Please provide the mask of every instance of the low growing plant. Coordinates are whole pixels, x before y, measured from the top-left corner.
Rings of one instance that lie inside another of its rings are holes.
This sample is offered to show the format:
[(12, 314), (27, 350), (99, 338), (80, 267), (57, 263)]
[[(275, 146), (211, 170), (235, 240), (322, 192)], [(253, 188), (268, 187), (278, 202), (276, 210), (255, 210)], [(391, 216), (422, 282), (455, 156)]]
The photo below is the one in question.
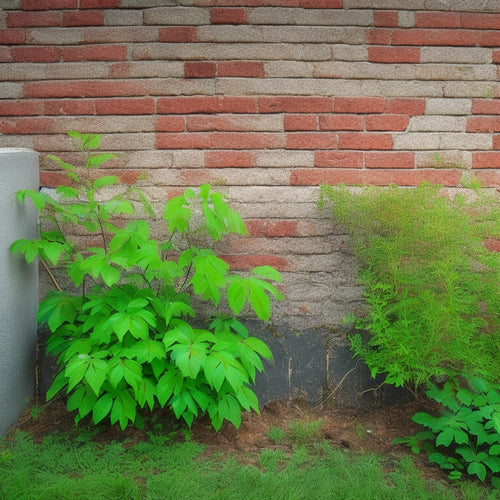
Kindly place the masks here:
[[(163, 214), (169, 237), (161, 241), (151, 235), (152, 209), (144, 194), (135, 186), (121, 187), (116, 176), (95, 177), (93, 170), (112, 158), (112, 153), (88, 154), (99, 146), (100, 136), (70, 132), (88, 156), (85, 167), (77, 168), (56, 157), (50, 157), (65, 171), (70, 183), (57, 188), (54, 195), (26, 189), (18, 193), (18, 201), (32, 200), (44, 224), (39, 239), (15, 241), (10, 250), (22, 253), (29, 263), (38, 257), (50, 273), (57, 287), (40, 302), (37, 321), (48, 325), (51, 333), (47, 346), (48, 352), (58, 356), (60, 370), (47, 394), (49, 400), (62, 390), (68, 395), (67, 409), (76, 411), (75, 423), (90, 414), (95, 425), (106, 418), (125, 429), (129, 423), (141, 427), (143, 419), (140, 410), (169, 407), (178, 419), (183, 418), (189, 426), (199, 414), (207, 412), (215, 429), (219, 429), (225, 419), (239, 427), (242, 409), (259, 411), (257, 398), (249, 386), (255, 381), (256, 372), (263, 369), (262, 358), (271, 359), (273, 355), (263, 341), (250, 335), (247, 329), (236, 317), (247, 304), (265, 322), (270, 318), (271, 298), (284, 298), (271, 282), (281, 281), (279, 273), (270, 266), (256, 267), (246, 277), (230, 272), (229, 265), (209, 248), (199, 248), (188, 242), (196, 218), (197, 233), (203, 232), (216, 242), (229, 233), (245, 234), (245, 227), (239, 215), (227, 205), (222, 195), (203, 184), (198, 190), (190, 189), (167, 202)], [(207, 324), (196, 318), (193, 296), (211, 305), (215, 314)], [(76, 292), (62, 289), (49, 266), (61, 266)], [(70, 240), (75, 232), (85, 234), (99, 242), (84, 250), (80, 249)], [(140, 206), (146, 209), (147, 218), (137, 217)]]
[(394, 442), (407, 444), (415, 454), (423, 449), (428, 453), (430, 462), (438, 464), (442, 469), (449, 471), (448, 477), (454, 480), (459, 479), (465, 474), (479, 478), (483, 483), (487, 477), (496, 488), (500, 488), (500, 385), (489, 384), (480, 378), (472, 378), (465, 388), (449, 381), (441, 387), (434, 385), (426, 392), (427, 396), (440, 404), (443, 408), (437, 417), (425, 412), (414, 414), (413, 420), (428, 429), (408, 438), (398, 438)]
[(452, 198), (441, 195), (440, 186), (424, 184), (416, 188), (387, 187), (350, 189), (344, 186), (322, 188), (320, 206), (331, 208), (335, 221), (347, 228), (354, 252), (360, 261), (359, 281), (364, 287), (367, 314), (350, 315), (347, 320), (359, 331), (350, 336), (352, 351), (366, 362), (373, 376), (381, 374), (386, 382), (398, 386), (404, 385), (413, 390), (435, 377), (480, 376), (492, 382), (500, 380), (499, 350), (500, 346), (500, 252), (489, 252), (484, 243), (486, 237), (500, 237), (500, 200), (498, 193), (476, 190), (470, 202), (463, 194)]

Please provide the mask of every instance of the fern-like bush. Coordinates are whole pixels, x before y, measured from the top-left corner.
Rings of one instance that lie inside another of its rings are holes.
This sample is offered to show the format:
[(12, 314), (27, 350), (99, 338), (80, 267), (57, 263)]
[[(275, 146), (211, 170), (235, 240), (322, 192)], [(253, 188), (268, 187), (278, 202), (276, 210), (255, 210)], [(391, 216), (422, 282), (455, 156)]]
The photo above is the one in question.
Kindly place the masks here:
[(454, 377), (458, 375), (478, 375), (490, 381), (500, 381), (500, 253), (488, 251), (484, 244), (485, 237), (500, 237), (500, 200), (497, 194), (479, 190), (468, 200), (463, 194), (452, 198), (441, 195), (439, 186), (424, 184), (417, 188), (384, 187), (354, 188), (322, 186), (320, 207), (330, 209), (335, 221), (345, 227), (350, 237), (353, 249), (360, 261), (359, 281), (363, 284), (367, 313), (356, 317), (352, 314), (348, 318), (359, 332), (350, 336), (354, 354), (365, 360), (373, 375), (384, 374), (385, 382), (398, 386), (405, 384), (412, 389), (436, 377)]
[[(282, 299), (282, 295), (271, 282), (281, 281), (279, 273), (268, 265), (256, 268), (247, 276), (231, 273), (228, 265), (209, 248), (199, 248), (188, 242), (194, 219), (197, 233), (204, 232), (211, 240), (218, 241), (227, 233), (245, 234), (245, 226), (239, 215), (227, 205), (222, 195), (203, 184), (199, 190), (187, 189), (184, 194), (167, 202), (163, 214), (166, 238), (160, 241), (151, 235), (152, 210), (144, 194), (135, 186), (121, 186), (115, 176), (96, 177), (92, 171), (114, 156), (108, 153), (88, 154), (99, 145), (99, 135), (72, 133), (88, 156), (85, 167), (78, 168), (52, 157), (66, 173), (70, 183), (57, 188), (55, 197), (43, 192), (25, 190), (18, 193), (19, 202), (30, 200), (38, 210), (43, 223), (40, 239), (15, 241), (10, 250), (22, 253), (29, 263), (38, 257), (52, 276), (56, 287), (40, 303), (37, 320), (50, 328), (47, 351), (58, 356), (60, 370), (47, 394), (48, 400), (63, 390), (68, 397), (67, 408), (76, 411), (76, 423), (89, 414), (95, 424), (107, 418), (124, 429), (130, 424), (143, 426), (141, 410), (167, 407), (190, 425), (196, 416), (207, 412), (215, 429), (219, 429), (225, 419), (239, 427), (242, 410), (258, 410), (258, 401), (250, 386), (255, 380), (256, 372), (263, 369), (262, 358), (271, 359), (272, 353), (262, 340), (250, 336), (245, 326), (236, 317), (248, 303), (260, 320), (269, 320), (272, 298)], [(193, 296), (210, 305), (214, 314), (208, 323), (196, 317)], [(71, 234), (86, 234), (94, 243), (92, 247), (81, 249), (72, 242)], [(71, 291), (61, 286), (50, 269), (58, 265), (72, 284)], [(141, 206), (146, 209), (146, 218), (138, 217)]]

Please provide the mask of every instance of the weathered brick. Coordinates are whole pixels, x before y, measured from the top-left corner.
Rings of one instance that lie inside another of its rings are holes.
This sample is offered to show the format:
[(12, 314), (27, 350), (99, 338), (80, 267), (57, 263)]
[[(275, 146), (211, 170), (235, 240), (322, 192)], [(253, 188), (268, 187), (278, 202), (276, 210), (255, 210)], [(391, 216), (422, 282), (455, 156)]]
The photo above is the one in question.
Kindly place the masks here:
[(20, 116), (39, 115), (43, 114), (43, 105), (42, 101), (33, 100), (15, 100), (17, 101), (0, 100), (0, 116)]
[(325, 132), (299, 132), (295, 133), (288, 133), (286, 136), (286, 149), (333, 149), (337, 148), (338, 142), (338, 138), (337, 134)]
[(62, 13), (54, 11), (40, 12), (36, 11), (32, 12), (20, 12), (15, 11), (7, 13), (7, 27), (23, 27), (46, 26), (60, 26), (62, 23)]
[(156, 120), (156, 130), (164, 132), (184, 132), (186, 129), (185, 118), (181, 116), (175, 115), (170, 116), (158, 116)]
[(367, 131), (405, 131), (407, 128), (410, 120), (409, 116), (401, 114), (385, 114), (381, 115), (370, 115), (365, 117), (365, 123)]
[(222, 77), (237, 77), (258, 78), (262, 78), (265, 76), (264, 71), (264, 66), (262, 62), (252, 61), (232, 61), (230, 62), (219, 62), (217, 65), (217, 76)]
[(474, 177), (477, 178), (483, 187), (487, 188), (489, 187), (500, 188), (500, 174), (498, 169), (490, 169), (482, 170), (478, 169), (474, 171)]
[(368, 47), (368, 59), (370, 62), (387, 63), (418, 63), (420, 60), (420, 48), (386, 47)]
[(11, 54), (14, 61), (19, 62), (50, 62), (59, 61), (61, 57), (61, 52), (59, 48), (55, 47), (22, 46), (11, 47)]
[(415, 27), (420, 28), (459, 28), (462, 14), (454, 12), (417, 12), (415, 15)]
[(95, 101), (79, 99), (75, 100), (71, 99), (63, 99), (59, 100), (44, 100), (44, 114), (49, 115), (91, 115), (95, 114)]
[(381, 11), (377, 10), (373, 12), (373, 16), (374, 26), (381, 27), (398, 27), (398, 11)]
[(228, 24), (232, 25), (239, 24), (247, 24), (247, 11), (242, 8), (212, 8), (210, 11), (210, 22), (213, 24)]
[(11, 53), (9, 48), (5, 46), (1, 46), (3, 47), (0, 47), (0, 62), (4, 63), (5, 62), (12, 62), (12, 58)]
[(472, 167), (475, 169), (481, 169), (485, 168), (500, 169), (500, 152), (476, 152), (472, 153)]
[(482, 116), (480, 117), (468, 117), (466, 131), (471, 132), (489, 133), (500, 132), (500, 116)]
[(319, 129), (323, 131), (328, 130), (343, 130), (360, 131), (364, 129), (364, 125), (362, 117), (358, 115), (340, 114), (328, 115), (319, 115)]
[(112, 115), (123, 115), (130, 114), (134, 115), (149, 114), (153, 114), (155, 110), (155, 101), (151, 98), (132, 98), (128, 99), (115, 98), (111, 99), (100, 99), (95, 102), (97, 114)]
[(361, 133), (353, 132), (351, 133), (339, 133), (338, 138), (338, 145), (339, 149), (356, 149), (365, 150), (369, 149), (380, 150), (387, 150), (392, 148), (393, 142), (392, 135), (380, 133)]
[(80, 44), (84, 38), (84, 28), (78, 27), (67, 27), (63, 28), (55, 27), (48, 27), (44, 28), (30, 28), (26, 30), (26, 43), (37, 45), (54, 45), (59, 47), (65, 45), (73, 45)]
[(415, 154), (412, 152), (366, 152), (364, 155), (364, 164), (366, 168), (394, 168), (411, 169), (415, 167)]
[(336, 97), (334, 100), (334, 111), (337, 113), (383, 113), (386, 107), (386, 99), (378, 97)]
[(313, 131), (318, 130), (318, 120), (317, 116), (313, 115), (302, 114), (298, 115), (290, 115), (288, 114), (284, 116), (284, 131)]
[(104, 13), (99, 10), (90, 10), (88, 11), (68, 11), (63, 13), (63, 26), (98, 26), (104, 24)]
[(281, 117), (274, 115), (249, 115), (219, 114), (215, 116), (199, 115), (187, 116), (187, 129), (190, 131), (233, 131), (237, 132), (246, 131), (258, 131), (263, 132), (274, 131), (279, 132), (283, 130)]
[(197, 27), (185, 26), (177, 27), (172, 27), (160, 28), (158, 32), (158, 38), (160, 42), (168, 42), (181, 43), (194, 42), (198, 41), (197, 31)]
[(22, 10), (26, 11), (35, 10), (44, 10), (67, 9), (78, 9), (78, 0), (22, 0)]
[(176, 114), (195, 113), (221, 113), (225, 112), (240, 113), (251, 113), (257, 111), (257, 102), (254, 98), (242, 97), (223, 97), (209, 96), (205, 97), (191, 96), (177, 96), (175, 97), (166, 97), (158, 99), (157, 108), (158, 113)]
[(314, 165), (318, 167), (354, 168), (363, 168), (363, 153), (358, 151), (316, 151), (314, 154)]
[(492, 138), (490, 134), (474, 134), (446, 132), (441, 133), (435, 132), (408, 132), (404, 134), (394, 134), (394, 150), (431, 150), (435, 151), (444, 150), (452, 150), (457, 149), (457, 145), (460, 145), (460, 149), (469, 150), (488, 150), (492, 149)]
[(314, 166), (314, 152), (309, 150), (305, 151), (297, 150), (296, 151), (290, 150), (274, 150), (262, 150), (256, 152), (256, 165), (260, 167), (274, 167), (278, 168)]
[(174, 7), (166, 7), (152, 8), (144, 10), (144, 25), (162, 25), (169, 26), (184, 25), (191, 26), (210, 24), (210, 15), (209, 11), (205, 9), (185, 7)]
[[(425, 103), (425, 113), (428, 115), (467, 115), (471, 113), (472, 105), (472, 101), (469, 99), (457, 99), (451, 98), (447, 99), (441, 98), (434, 98), (430, 99), (427, 99)], [(500, 105), (499, 107), (499, 113), (500, 111)]]
[(258, 99), (258, 110), (262, 113), (275, 113), (284, 112), (299, 113), (303, 112), (310, 113), (333, 112), (333, 99), (329, 97), (309, 97), (295, 96), (293, 97), (262, 97)]
[(216, 76), (217, 70), (217, 66), (215, 62), (207, 62), (197, 61), (195, 62), (185, 62), (184, 69), (184, 73), (186, 78), (212, 78)]
[(255, 219), (246, 221), (246, 224), (249, 236), (279, 237), (297, 236), (298, 220), (277, 220), (271, 219), (269, 220)]
[(270, 149), (283, 148), (285, 143), (284, 137), (281, 134), (269, 133), (221, 132), (216, 132), (212, 134), (210, 143), (212, 148), (217, 149)]
[(50, 118), (14, 118), (10, 117), (7, 119), (0, 119), (0, 133), (5, 134), (37, 134), (50, 133), (53, 128), (54, 120)]
[(406, 114), (411, 116), (416, 115), (420, 115), (424, 114), (426, 107), (426, 103), (430, 100), (421, 99), (417, 99), (403, 98), (401, 99), (388, 99), (385, 110), (386, 113), (397, 114)]
[(61, 47), (63, 61), (112, 61), (127, 60), (127, 47), (124, 45), (101, 45), (90, 46), (92, 45), (71, 47)]
[(98, 27), (85, 27), (82, 32), (86, 43), (126, 43), (130, 44), (156, 42), (158, 38), (158, 30), (156, 27), (148, 26), (100, 26)]
[(422, 47), (420, 50), (421, 54), (420, 61), (422, 63), (445, 63), (468, 64), (487, 64), (491, 63), (492, 56), (491, 49), (479, 47)]
[(248, 151), (207, 151), (205, 154), (205, 167), (210, 168), (242, 167), (252, 167), (256, 166), (256, 156), (254, 152)]
[(142, 11), (133, 9), (112, 9), (104, 11), (104, 24), (108, 26), (138, 26), (142, 25)]
[(87, 9), (108, 8), (113, 8), (120, 7), (121, 3), (121, 0), (81, 0), (79, 5), (81, 9)]
[(450, 116), (442, 115), (434, 116), (436, 115), (428, 115), (424, 116), (415, 116), (411, 118), (409, 129), (410, 132), (439, 132), (437, 131), (446, 132), (464, 132), (466, 129), (466, 121), (465, 117)]
[(163, 149), (209, 149), (211, 145), (211, 139), (210, 134), (182, 133), (157, 133), (155, 143), (156, 148)]
[(24, 93), (25, 97), (44, 97), (48, 98), (55, 97), (106, 97), (144, 95), (145, 85), (143, 82), (128, 81), (90, 81), (65, 81), (26, 83), (24, 86)]

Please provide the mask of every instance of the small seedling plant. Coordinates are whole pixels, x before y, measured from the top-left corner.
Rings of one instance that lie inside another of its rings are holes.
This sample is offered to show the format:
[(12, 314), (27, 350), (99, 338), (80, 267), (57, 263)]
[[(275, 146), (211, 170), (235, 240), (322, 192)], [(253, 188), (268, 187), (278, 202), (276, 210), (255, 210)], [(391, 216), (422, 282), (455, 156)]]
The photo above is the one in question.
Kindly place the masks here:
[(423, 449), (427, 452), (431, 463), (435, 463), (448, 472), (449, 479), (458, 480), (465, 474), (476, 477), (482, 481), (489, 479), (494, 487), (500, 488), (500, 386), (490, 384), (479, 378), (469, 379), (468, 388), (460, 387), (448, 380), (441, 388), (432, 384), (426, 395), (442, 405), (442, 412), (436, 417), (424, 411), (414, 414), (413, 420), (428, 429), (408, 438), (397, 438), (395, 443), (405, 443), (417, 454)]
[[(268, 346), (261, 340), (251, 336), (242, 322), (235, 317), (245, 309), (251, 310), (262, 320), (269, 321), (272, 299), (282, 300), (283, 296), (273, 284), (281, 280), (280, 274), (270, 266), (258, 266), (245, 276), (230, 271), (229, 265), (208, 246), (200, 248), (189, 243), (193, 224), (213, 242), (229, 233), (246, 234), (243, 220), (209, 184), (189, 190), (165, 203), (163, 215), (167, 228), (165, 240), (151, 235), (152, 207), (137, 185), (121, 186), (116, 176), (96, 177), (95, 170), (115, 155), (107, 153), (90, 153), (99, 146), (100, 136), (70, 132), (87, 154), (86, 166), (79, 168), (50, 156), (66, 173), (69, 183), (58, 187), (54, 195), (26, 189), (17, 193), (19, 201), (30, 200), (38, 210), (43, 228), (38, 239), (15, 241), (10, 250), (22, 253), (28, 263), (38, 259), (49, 272), (56, 286), (40, 303), (36, 321), (51, 329), (46, 351), (57, 356), (60, 370), (47, 394), (48, 401), (63, 391), (67, 396), (67, 409), (76, 412), (75, 423), (87, 416), (96, 424), (106, 419), (124, 429), (130, 424), (141, 427), (143, 423), (142, 409), (169, 408), (189, 425), (199, 414), (208, 414), (214, 428), (218, 430), (225, 419), (239, 427), (243, 410), (259, 410), (256, 396), (249, 386), (255, 382), (256, 372), (263, 370), (262, 359), (273, 359)], [(198, 318), (194, 307), (195, 299), (209, 304), (213, 312), (208, 322)], [(71, 235), (83, 233), (99, 243), (83, 250), (72, 242)], [(52, 270), (58, 266), (71, 283), (70, 287), (61, 286)]]

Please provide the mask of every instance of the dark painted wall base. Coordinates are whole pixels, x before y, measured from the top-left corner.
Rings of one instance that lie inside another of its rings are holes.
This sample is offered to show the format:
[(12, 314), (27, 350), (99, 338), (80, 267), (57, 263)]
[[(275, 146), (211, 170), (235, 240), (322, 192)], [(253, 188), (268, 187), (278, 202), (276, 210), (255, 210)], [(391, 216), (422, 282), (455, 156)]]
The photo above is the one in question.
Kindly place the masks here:
[[(288, 400), (301, 400), (311, 406), (333, 401), (342, 406), (366, 409), (381, 404), (392, 404), (411, 399), (412, 395), (405, 389), (386, 385), (379, 387), (382, 380), (371, 378), (369, 371), (362, 361), (354, 359), (341, 329), (320, 328), (304, 331), (298, 334), (283, 326), (270, 328), (258, 321), (249, 321), (245, 323), (251, 334), (264, 340), (273, 352), (274, 360), (270, 362), (264, 361), (265, 371), (258, 374), (254, 388), (261, 406), (273, 401)], [(52, 357), (45, 355), (45, 344), (48, 334), (46, 330), (39, 330), (38, 389), (39, 396), (44, 397), (57, 371), (58, 366)]]

